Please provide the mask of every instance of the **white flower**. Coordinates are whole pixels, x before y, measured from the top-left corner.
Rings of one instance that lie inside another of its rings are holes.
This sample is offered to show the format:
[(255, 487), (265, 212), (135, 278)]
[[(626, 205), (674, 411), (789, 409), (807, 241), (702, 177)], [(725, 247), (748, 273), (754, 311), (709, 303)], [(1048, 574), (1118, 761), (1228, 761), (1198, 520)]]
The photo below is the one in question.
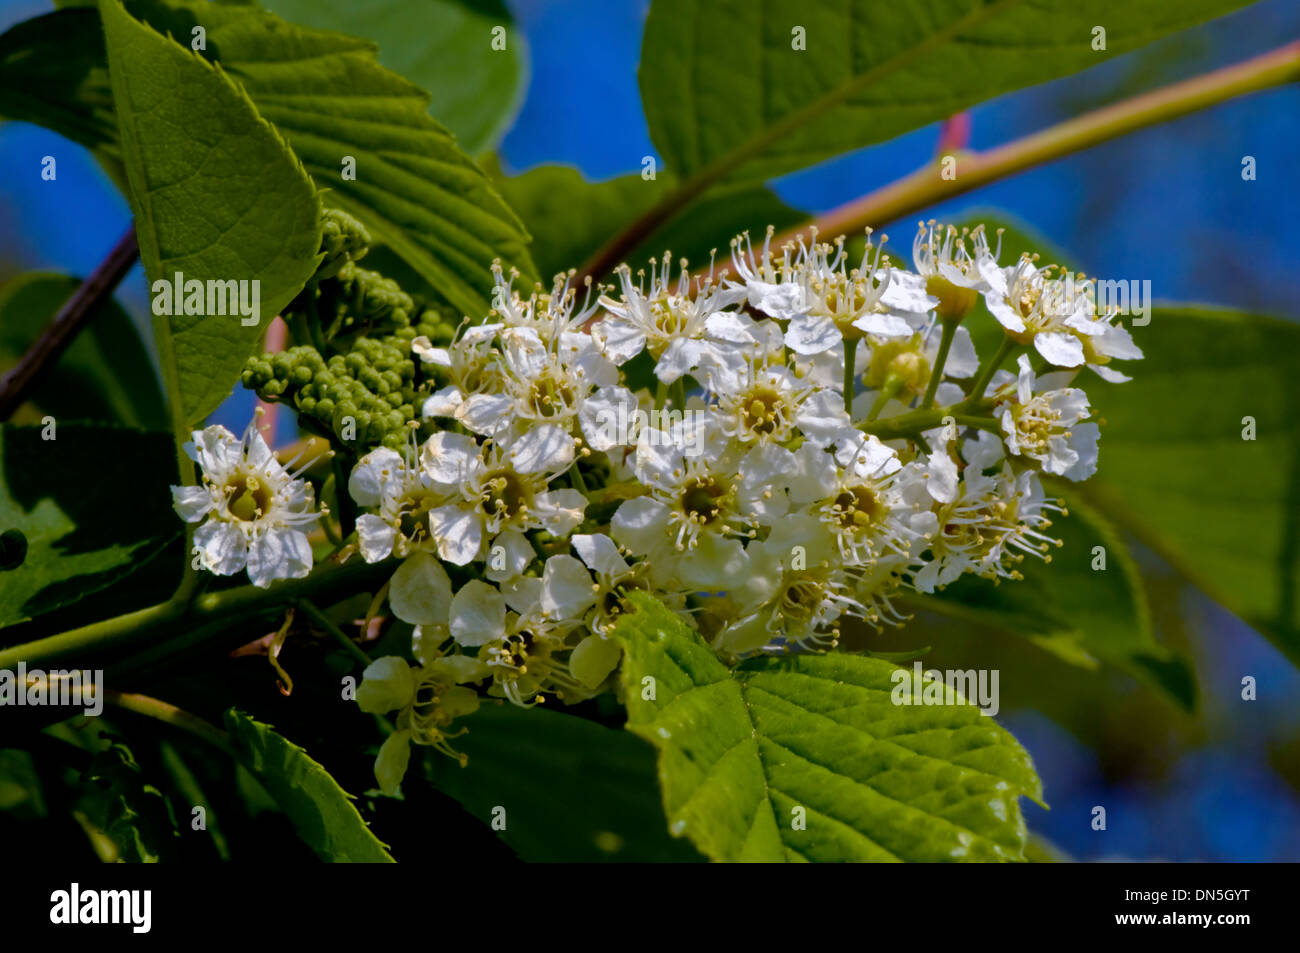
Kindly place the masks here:
[(747, 548), (745, 570), (738, 575), (730, 592), (739, 609), (739, 615), (725, 624), (714, 638), (714, 646), (728, 655), (738, 656), (763, 648), (775, 649), (787, 645), (835, 644), (839, 631), (834, 624), (843, 615), (863, 616), (866, 608), (853, 597), (853, 578), (835, 559), (834, 549), (823, 525), (809, 515), (794, 515), (778, 524), (765, 541), (753, 543)]
[(450, 632), (459, 645), (479, 648), (478, 659), (484, 663), (494, 684), (488, 693), (507, 698), (515, 704), (529, 707), (540, 692), (550, 690), (563, 700), (572, 701), (588, 696), (589, 691), (571, 675), (565, 656), (567, 647), (566, 637), (571, 628), (548, 618), (540, 609), (540, 580), (532, 577), (502, 591), (480, 580), (472, 580), (456, 593), (451, 605)]
[(532, 329), (505, 329), (501, 334), (503, 343), (495, 389), (470, 395), (456, 411), (456, 418), (473, 432), (494, 438), (503, 446), (516, 470), (524, 474), (563, 469), (573, 461), (578, 442), (574, 431), (582, 432), (597, 450), (609, 449), (604, 430), (597, 422), (624, 407), (624, 413), (636, 411), (636, 398), (618, 383), (618, 369), (600, 353), (590, 335), (569, 333), (546, 342)]
[(423, 475), (411, 451), (409, 460), (391, 449), (381, 447), (367, 454), (358, 461), (349, 478), (349, 493), (359, 506), (378, 510), (358, 516), (356, 523), (360, 553), (367, 562), (377, 562), (392, 555), (405, 556), (416, 550), (434, 548), (429, 523), (429, 511), (444, 502), (447, 495)]
[(1013, 455), (1028, 457), (1038, 463), (1044, 471), (1074, 480), (1085, 480), (1097, 470), (1099, 428), (1095, 423), (1079, 423), (1090, 414), (1087, 394), (1076, 388), (1064, 388), (1035, 393), (1035, 377), (1027, 354), (1019, 357), (1019, 375), (1014, 399), (1001, 403), (995, 410), (1001, 424), (1008, 452)]
[(1097, 317), (1094, 296), (1095, 281), (1078, 279), (1068, 272), (1063, 278), (1054, 278), (1055, 265), (1039, 270), (1026, 254), (1016, 264), (1004, 269), (986, 259), (980, 263), (981, 273), (988, 285), (984, 295), (989, 310), (1013, 339), (1023, 344), (1031, 344), (1044, 358), (1056, 367), (1073, 368), (1086, 364), (1107, 381), (1128, 380), (1126, 376), (1105, 366), (1112, 358), (1139, 359), (1143, 354), (1133, 343), (1126, 329), (1111, 323), (1114, 313), (1101, 318)]
[[(990, 250), (983, 225), (961, 230), (952, 225), (942, 225), (933, 220), (920, 223), (913, 243), (912, 259), (920, 278), (933, 288), (932, 293), (941, 296), (953, 295), (956, 288), (977, 292), (987, 291), (989, 286), (984, 274), (987, 269), (996, 268), (1001, 245), (999, 229), (999, 246), (997, 250)], [(975, 295), (961, 295), (952, 304), (964, 304), (967, 311), (974, 303)], [(968, 237), (972, 247), (966, 246)]]
[(318, 520), (312, 487), (280, 464), (256, 428), (256, 419), (239, 439), (222, 426), (212, 426), (192, 433), (192, 440), (183, 449), (201, 467), (201, 486), (172, 486), (174, 509), (188, 523), (201, 523), (194, 533), (194, 545), (204, 568), (219, 575), (233, 575), (246, 567), (250, 581), (264, 589), (274, 580), (306, 577), (313, 564), (312, 550), (304, 529)]
[(834, 457), (808, 444), (796, 451), (796, 477), (791, 483), (790, 500), (820, 525), (827, 540), (832, 542), (839, 562), (847, 567), (868, 566), (888, 556), (909, 556), (934, 525), (903, 492), (909, 481), (920, 479), (913, 469), (901, 466), (894, 452), (870, 436), (855, 448), (850, 445), (839, 451), (847, 465), (839, 466)]
[(969, 468), (964, 472), (959, 499), (936, 508), (939, 531), (931, 540), (931, 557), (912, 577), (917, 590), (929, 593), (969, 572), (988, 578), (1021, 579), (1021, 574), (1013, 567), (1028, 554), (1048, 561), (1047, 551), (1050, 545), (1061, 543), (1042, 532), (1052, 524), (1047, 515), (1061, 510), (1057, 504), (1045, 499), (1037, 475), (1029, 470), (1014, 475), (1008, 467), (995, 476), (985, 476)]
[(645, 556), (656, 585), (678, 580), (702, 587), (723, 585), (736, 572), (744, 553), (738, 535), (747, 533), (753, 522), (740, 498), (740, 480), (728, 462), (686, 455), (680, 446), (672, 446), (666, 438), (661, 441), (642, 440), (637, 449), (637, 477), (651, 492), (622, 503), (610, 522), (613, 538), (637, 555)]
[(717, 421), (722, 433), (747, 446), (757, 443), (781, 444), (792, 438), (797, 430), (813, 442), (826, 445), (853, 428), (839, 392), (818, 387), (814, 382), (798, 377), (792, 369), (782, 364), (763, 363), (745, 355), (736, 355), (729, 358), (707, 376), (708, 388), (717, 400)]
[(565, 536), (581, 521), (587, 500), (575, 489), (548, 490), (549, 474), (521, 473), (510, 464), (500, 447), (492, 442), (481, 448), (472, 438), (443, 431), (430, 438), (423, 447), (421, 463), (427, 478), (447, 489), (448, 502), (429, 511), (431, 531), (441, 559), (460, 566), (481, 558), (487, 561), (485, 573), (489, 579), (504, 581), (520, 574), (536, 554), (524, 533), (531, 530), (544, 530), (556, 536)]
[(609, 313), (591, 330), (604, 356), (620, 366), (646, 349), (657, 362), (654, 374), (665, 383), (671, 383), (708, 362), (721, 346), (759, 347), (762, 337), (755, 322), (748, 316), (723, 310), (743, 298), (743, 293), (714, 284), (711, 278), (701, 279), (693, 295), (685, 262), (681, 263), (681, 273), (676, 284), (671, 282), (672, 257), (666, 254), (662, 266), (652, 258), (648, 289), (633, 280), (631, 269), (624, 265), (617, 273), (623, 295), (618, 299), (602, 296), (599, 303)]
[(356, 700), (362, 711), (379, 715), (397, 710), (397, 728), (380, 747), (375, 766), (375, 776), (381, 790), (388, 795), (395, 795), (408, 768), (412, 743), (430, 746), (466, 764), (467, 758), (449, 747), (448, 740), (463, 732), (448, 731), (453, 720), (478, 710), (478, 694), (460, 683), (478, 680), (486, 676), (486, 668), (475, 660), (464, 656), (436, 657), (416, 668), (397, 656), (386, 656), (371, 663), (363, 672), (361, 685), (357, 687)]
[(442, 368), (449, 383), (427, 398), (422, 409), (422, 416), (426, 418), (454, 416), (469, 394), (494, 388), (499, 367), (493, 359), (495, 355), (494, 340), (504, 325), (500, 323), (486, 323), (463, 329), (453, 344), (447, 348), (434, 348), (428, 338), (421, 335), (412, 341), (412, 351), (422, 362)]

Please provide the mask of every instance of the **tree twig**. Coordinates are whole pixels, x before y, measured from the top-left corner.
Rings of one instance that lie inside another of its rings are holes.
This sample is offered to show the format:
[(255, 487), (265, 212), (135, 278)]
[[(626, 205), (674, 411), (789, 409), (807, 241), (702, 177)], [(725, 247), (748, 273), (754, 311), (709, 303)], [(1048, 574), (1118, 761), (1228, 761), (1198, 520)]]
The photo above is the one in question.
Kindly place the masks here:
[(814, 226), (822, 239), (859, 232), (868, 227), (877, 227), (1008, 176), (1082, 150), (1139, 129), (1171, 120), (1246, 94), (1300, 80), (1300, 41), (1251, 59), (1106, 106), (985, 152), (956, 152), (956, 178), (944, 179), (939, 161), (927, 165), (912, 174), (820, 216), (806, 226), (785, 231), (774, 239), (774, 248), (789, 240), (810, 239)]
[(15, 366), (0, 378), (0, 421), (9, 419), (22, 403), (43, 372), (53, 365), (85, 325), (101, 301), (112, 293), (138, 257), (138, 247), (133, 226), (125, 234), (64, 305), (51, 323)]

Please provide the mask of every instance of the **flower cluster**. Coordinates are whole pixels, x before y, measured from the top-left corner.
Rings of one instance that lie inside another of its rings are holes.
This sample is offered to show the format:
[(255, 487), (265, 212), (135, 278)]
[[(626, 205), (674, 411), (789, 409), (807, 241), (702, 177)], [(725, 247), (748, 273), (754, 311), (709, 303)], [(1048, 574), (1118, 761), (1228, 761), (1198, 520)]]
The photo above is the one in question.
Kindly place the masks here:
[[(836, 645), (846, 618), (877, 627), (904, 619), (895, 601), (906, 589), (930, 593), (965, 574), (1013, 581), (1024, 557), (1048, 558), (1051, 518), (1061, 507), (1045, 495), (1041, 474), (1081, 481), (1096, 470), (1098, 430), (1076, 376), (1086, 369), (1109, 381), (1128, 380), (1111, 362), (1142, 357), (1114, 313), (1098, 313), (1090, 281), (1024, 257), (1004, 266), (981, 228), (962, 230), (931, 223), (921, 225), (912, 248), (915, 272), (891, 263), (871, 239), (851, 258), (844, 241), (752, 245), (747, 235), (733, 241), (730, 267), (695, 276), (668, 256), (636, 275), (624, 266), (612, 286), (577, 292), (568, 275), (524, 293), (497, 267), (494, 309), (483, 321), (464, 323), (449, 344), (414, 335), (409, 346), (427, 393), (404, 446), (393, 440), (359, 459), (347, 487), (359, 510), (355, 546), (364, 560), (402, 559), (388, 590), (393, 614), (416, 626), (418, 670), (378, 661), (366, 674), (368, 711), (399, 711), (399, 733), (386, 755), (390, 781), (409, 740), (447, 750), (449, 714), (467, 710), (470, 685), (525, 706), (546, 698), (575, 702), (607, 689), (621, 655), (610, 634), (631, 590), (644, 590), (685, 614), (724, 659)], [(252, 539), (236, 510), (247, 493), (224, 459), (203, 464), (209, 488), (200, 508), (197, 491), (177, 496), (206, 538)], [(281, 520), (286, 509), (269, 496), (253, 522)], [(980, 357), (967, 322), (985, 304)]]

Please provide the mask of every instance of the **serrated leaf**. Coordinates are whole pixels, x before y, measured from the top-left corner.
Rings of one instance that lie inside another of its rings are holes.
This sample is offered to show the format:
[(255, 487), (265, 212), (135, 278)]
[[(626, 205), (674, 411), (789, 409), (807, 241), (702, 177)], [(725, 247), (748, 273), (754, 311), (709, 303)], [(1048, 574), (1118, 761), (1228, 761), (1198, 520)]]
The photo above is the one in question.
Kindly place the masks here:
[[(635, 611), (622, 618), (615, 633), (626, 649), (622, 675), (627, 690), (628, 728), (659, 748), (659, 778), (672, 833), (688, 837), (707, 855), (719, 861), (864, 860), (1023, 860), (1026, 832), (1018, 797), (1041, 798), (1041, 786), (1026, 751), (1003, 729), (970, 704), (910, 705), (894, 703), (912, 674), (882, 659), (842, 654), (754, 660), (730, 671), (680, 618), (649, 597), (635, 594)], [(807, 826), (799, 830), (799, 809)]]
[(244, 364), (274, 315), (298, 293), (315, 270), (320, 240), (320, 207), (312, 182), (273, 127), (263, 119), (245, 93), (218, 68), (127, 14), (117, 0), (100, 0), (115, 105), (143, 265), (151, 282), (171, 282), (178, 273), (187, 282), (260, 282), (260, 314), (247, 318), (227, 302), (225, 314), (171, 314), (170, 345), (162, 345), (163, 360), (174, 359), (184, 421), (200, 422), (230, 394)]
[[(528, 234), (476, 164), (457, 146), (453, 136), (428, 114), (429, 94), (376, 62), (373, 44), (340, 34), (298, 27), (249, 5), (132, 0), (127, 9), (154, 27), (178, 37), (190, 37), (194, 25), (205, 27), (206, 57), (220, 64), (247, 92), (261, 114), (278, 128), (324, 193), (325, 201), (362, 219), (375, 241), (387, 245), (459, 310), (474, 316), (488, 311), (492, 280), (489, 266), (496, 257), (531, 278), (535, 270), (527, 250)], [(25, 87), (31, 73), (19, 64), (0, 70), (0, 104), (16, 98), (26, 118), (68, 135), (75, 128), (99, 156), (113, 141), (94, 142), (92, 117), (100, 102), (81, 94), (82, 87), (93, 91), (103, 81), (95, 71), (104, 69), (102, 59), (78, 64), (83, 85), (67, 80), (57, 88), (74, 100), (60, 99), (59, 111), (46, 110)], [(99, 34), (98, 17), (90, 10), (63, 10), (47, 16), (58, 21), (38, 34), (44, 45), (24, 50), (27, 57), (65, 57), (64, 37), (84, 56), (92, 54), (96, 44), (86, 37)], [(356, 159), (356, 179), (342, 178), (344, 156)]]
[[(1242, 6), (1248, 0), (1190, 0), (1172, 5), (1164, 0), (1104, 0), (1092, 3), (1033, 3), (1022, 0), (917, 0), (891, 4), (876, 0), (812, 0), (796, 3), (750, 3), (743, 0), (654, 0), (647, 19), (639, 72), (642, 97), (651, 136), (670, 171), (684, 178), (702, 173), (713, 180), (763, 181), (932, 123), (998, 95), (1086, 69), (1170, 33)], [(1095, 25), (1105, 26), (1105, 50), (1093, 50)]]
[(88, 597), (137, 570), (181, 535), (181, 526), (168, 506), (156, 504), (169, 498), (168, 485), (175, 481), (175, 454), (170, 436), (107, 426), (56, 422), (55, 427), (0, 425), (0, 531), (21, 536), (21, 561), (12, 565), (7, 558), (0, 569), (0, 627), (15, 624)]
[(305, 750), (281, 736), (270, 726), (256, 721), (233, 708), (225, 713), (224, 720), (243, 765), (254, 775), (289, 818), (300, 838), (324, 860), (334, 862), (393, 862), (385, 846), (374, 836), (347, 794), (320, 764), (311, 758)]
[[(1271, 639), (1294, 662), (1300, 665), (1300, 496), (1300, 325), (1254, 314), (1157, 304), (1148, 325), (1132, 331), (1146, 358), (1132, 365), (1133, 382), (1098, 390), (1093, 400), (1102, 423), (1099, 473), (1081, 488), (1091, 502), (1166, 558), (1195, 584)], [(1247, 416), (1254, 419), (1255, 439), (1243, 439)]]
[[(429, 94), (377, 63), (373, 44), (346, 35), (298, 27), (255, 8), (173, 0), (169, 6), (143, 0), (134, 6), (147, 21), (163, 28), (187, 30), (192, 21), (206, 26), (208, 56), (223, 65), (247, 91), (262, 114), (283, 133), (316, 182), (326, 191), (326, 201), (361, 219), (376, 241), (386, 244), (460, 310), (479, 316), (490, 308), (491, 262), (496, 258), (530, 276), (534, 270), (526, 249), (528, 235), (479, 167), (457, 145), (453, 136), (428, 114)], [(356, 159), (355, 179), (342, 177), (344, 156)]]
[(1028, 557), (1018, 567), (1025, 579), (997, 584), (967, 574), (933, 597), (909, 599), (910, 604), (998, 627), (1022, 635), (1061, 658), (1084, 667), (1095, 667), (1100, 658), (1166, 692), (1172, 699), (1189, 710), (1195, 707), (1195, 677), (1187, 661), (1159, 643), (1153, 634), (1149, 608), (1140, 572), (1122, 541), (1099, 513), (1061, 483), (1052, 483), (1046, 491), (1064, 502), (1070, 515), (1054, 519), (1049, 534), (1061, 540), (1064, 546), (1050, 549), (1050, 564)]
[[(149, 429), (168, 426), (155, 370), (127, 313), (109, 297), (91, 313), (84, 332), (76, 337), (27, 397), (38, 417), (48, 413), (60, 420), (101, 419)], [(28, 273), (0, 288), (0, 367), (16, 362), (52, 321), (62, 305), (75, 293), (81, 282), (73, 277), (50, 273)]]
[(655, 752), (650, 746), (630, 735), (570, 714), (537, 708), (527, 710), (511, 705), (486, 705), (460, 723), (468, 732), (452, 744), (469, 758), (466, 768), (440, 755), (431, 762), (434, 784), (485, 823), (491, 822), (493, 807), (505, 807), (507, 824), (500, 837), (526, 862), (647, 862), (700, 860), (699, 855), (687, 844), (668, 835), (663, 810), (655, 789)]
[[(340, 0), (269, 0), (263, 6), (289, 21), (322, 30), (333, 30), (376, 42), (380, 64), (407, 78), (431, 95), (430, 113), (453, 133), (465, 151), (473, 156), (493, 147), (505, 132), (521, 102), (526, 78), (526, 48), (523, 30), (516, 29), (508, 10), (497, 0), (423, 0), (415, 5), (408, 0), (369, 0), (363, 5)], [(505, 49), (493, 47), (493, 29), (504, 28)]]

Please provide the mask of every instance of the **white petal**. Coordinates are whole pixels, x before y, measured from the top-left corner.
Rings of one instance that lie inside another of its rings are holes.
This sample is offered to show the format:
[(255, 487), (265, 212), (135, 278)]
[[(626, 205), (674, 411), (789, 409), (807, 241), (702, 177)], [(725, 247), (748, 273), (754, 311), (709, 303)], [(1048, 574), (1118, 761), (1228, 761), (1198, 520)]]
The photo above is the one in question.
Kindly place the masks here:
[(913, 328), (903, 317), (887, 313), (867, 312), (853, 320), (853, 326), (867, 333), (884, 337), (910, 337), (913, 333)]
[(393, 575), (389, 589), (389, 603), (395, 615), (403, 621), (417, 625), (432, 625), (447, 624), (451, 598), (451, 585), (449, 577), (439, 561), (428, 552), (416, 552), (406, 559)]
[(440, 389), (427, 398), (422, 407), (422, 414), (423, 418), (444, 417), (455, 417), (465, 400), (463, 393), (457, 386), (451, 385)]
[(357, 517), (356, 524), (358, 535), (359, 548), (364, 560), (369, 563), (381, 561), (391, 555), (396, 539), (396, 529), (375, 514), (365, 514)]
[(617, 545), (609, 536), (602, 534), (579, 534), (572, 537), (572, 545), (586, 565), (599, 576), (607, 579), (616, 578), (627, 572), (630, 568), (619, 552)]
[(496, 588), (481, 580), (471, 580), (457, 592), (451, 603), (450, 626), (452, 635), (459, 644), (469, 647), (480, 646), (503, 635), (505, 627), (506, 606), (505, 599)]
[(1096, 472), (1098, 463), (1098, 451), (1099, 429), (1096, 423), (1079, 423), (1071, 428), (1071, 444), (1078, 457), (1077, 461), (1062, 474), (1066, 479), (1074, 481), (1086, 480)]
[(383, 498), (391, 491), (385, 491), (388, 486), (400, 487), (405, 470), (405, 464), (401, 456), (391, 448), (379, 448), (363, 456), (353, 469), (348, 482), (348, 491), (359, 506), (366, 507), (378, 506)]
[(504, 394), (473, 394), (461, 405), (456, 414), (456, 419), (473, 432), (485, 435), (492, 435), (508, 426), (513, 420), (514, 402)]
[(575, 444), (573, 438), (567, 429), (553, 424), (544, 424), (530, 428), (520, 437), (510, 443), (509, 459), (517, 473), (526, 474), (561, 470), (573, 461)]
[(362, 711), (379, 715), (404, 708), (413, 700), (415, 692), (415, 680), (409, 665), (404, 659), (394, 656), (385, 656), (374, 661), (363, 671), (361, 684), (357, 687), (355, 700)]
[(408, 769), (410, 758), (410, 731), (405, 729), (395, 731), (383, 742), (377, 756), (374, 768), (375, 777), (381, 791), (388, 796), (395, 796)]
[(1131, 381), (1131, 377), (1117, 370), (1104, 365), (1090, 364), (1087, 366), (1095, 373), (1105, 381), (1113, 383), (1121, 383)]
[(928, 478), (926, 482), (926, 489), (935, 500), (944, 503), (952, 503), (957, 497), (958, 472), (955, 461), (945, 452), (941, 451), (928, 456)]
[(797, 315), (789, 323), (783, 341), (791, 350), (800, 355), (813, 355), (829, 350), (842, 341), (841, 333), (833, 320), (827, 316)]
[(195, 531), (193, 542), (206, 569), (218, 575), (232, 575), (245, 567), (247, 553), (247, 540), (243, 532), (228, 523), (216, 520), (209, 520)]
[(956, 331), (951, 344), (949, 353), (944, 369), (945, 376), (960, 379), (972, 377), (979, 368), (979, 360), (969, 330), (964, 326), (959, 326)]
[(274, 580), (305, 577), (309, 572), (312, 564), (312, 553), (305, 535), (301, 531), (284, 529), (273, 529), (256, 536), (250, 543), (247, 555), (247, 569), (250, 580), (258, 587), (267, 587)]
[(603, 452), (617, 446), (631, 445), (633, 441), (631, 431), (634, 427), (638, 405), (636, 398), (627, 388), (620, 386), (603, 387), (585, 401), (580, 408), (579, 414), (583, 435), (592, 449)]
[(801, 404), (795, 416), (795, 423), (806, 436), (824, 443), (830, 443), (853, 427), (848, 414), (844, 409), (842, 395), (832, 390), (823, 390), (815, 393)]
[(519, 529), (511, 527), (497, 535), (489, 547), (485, 576), (495, 582), (504, 582), (518, 576), (534, 558), (535, 553), (526, 536)]
[(541, 605), (544, 612), (554, 618), (566, 620), (578, 620), (596, 601), (592, 578), (584, 564), (574, 557), (561, 554), (548, 558), (542, 577)]
[(665, 503), (645, 497), (640, 497), (623, 502), (611, 520), (611, 532), (614, 539), (621, 545), (639, 555), (645, 555), (652, 552), (664, 544), (668, 525), (668, 510)]
[(482, 519), (476, 510), (453, 505), (447, 505), (432, 509), (429, 514), (432, 537), (436, 540), (440, 557), (455, 565), (465, 565), (475, 559), (479, 552), (482, 542)]
[(645, 334), (629, 321), (611, 317), (603, 320), (595, 325), (592, 330), (604, 353), (609, 359), (620, 365), (634, 357), (644, 349), (646, 341)]
[(1082, 344), (1076, 336), (1068, 332), (1052, 331), (1037, 334), (1034, 338), (1034, 345), (1037, 351), (1053, 365), (1061, 367), (1075, 367), (1083, 364), (1085, 360)]
[(587, 499), (579, 490), (567, 488), (540, 493), (535, 497), (533, 516), (542, 523), (544, 529), (556, 536), (565, 536), (583, 520)]
[(422, 447), (420, 461), (423, 475), (435, 483), (457, 487), (467, 481), (480, 464), (478, 443), (467, 435), (442, 431), (432, 435)]
[(205, 487), (189, 486), (172, 486), (173, 508), (185, 522), (198, 522), (214, 506), (211, 494)]

